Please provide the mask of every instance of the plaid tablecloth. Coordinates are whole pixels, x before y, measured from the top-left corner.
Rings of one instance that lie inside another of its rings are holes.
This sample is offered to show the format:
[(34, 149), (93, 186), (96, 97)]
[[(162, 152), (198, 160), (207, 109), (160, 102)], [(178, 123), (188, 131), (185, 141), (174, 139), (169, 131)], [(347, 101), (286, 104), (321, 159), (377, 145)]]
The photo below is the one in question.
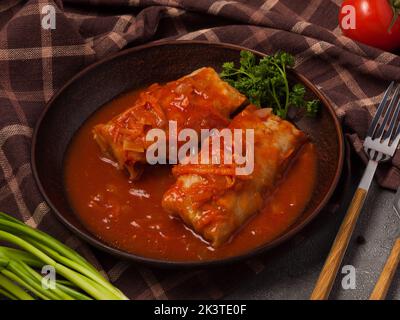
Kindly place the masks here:
[[(361, 142), (377, 104), (390, 80), (400, 80), (400, 58), (396, 55), (358, 44), (341, 35), (337, 19), (339, 0), (247, 0), (237, 1), (217, 0), (74, 0), (58, 1), (33, 0), (29, 1), (1, 0), (0, 5), (0, 210), (14, 215), (34, 227), (39, 227), (81, 251), (90, 261), (106, 272), (111, 280), (132, 298), (220, 298), (241, 278), (262, 271), (265, 262), (260, 259), (236, 265), (228, 269), (184, 271), (160, 271), (118, 260), (94, 251), (66, 230), (55, 218), (39, 193), (32, 176), (29, 153), (33, 128), (46, 102), (74, 74), (91, 63), (125, 48), (164, 38), (187, 40), (193, 39), (232, 43), (270, 53), (279, 49), (288, 51), (296, 55), (296, 69), (316, 84), (331, 101), (355, 149), (362, 157)], [(378, 181), (382, 186), (393, 189), (400, 184), (400, 153), (397, 153), (392, 162), (381, 167), (378, 173)], [(46, 5), (54, 6), (56, 14), (56, 29), (42, 29), (43, 10)]]

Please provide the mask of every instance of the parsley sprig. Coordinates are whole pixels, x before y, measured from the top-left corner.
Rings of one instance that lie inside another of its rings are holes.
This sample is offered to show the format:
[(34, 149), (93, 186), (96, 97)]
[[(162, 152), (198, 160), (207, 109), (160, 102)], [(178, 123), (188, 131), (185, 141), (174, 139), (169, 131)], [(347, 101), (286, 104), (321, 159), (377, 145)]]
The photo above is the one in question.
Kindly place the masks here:
[(248, 51), (241, 51), (240, 67), (236, 68), (234, 62), (227, 62), (223, 64), (223, 70), (220, 74), (222, 78), (239, 91), (247, 96), (250, 102), (259, 107), (271, 107), (276, 115), (284, 119), (287, 117), (288, 110), (290, 106), (296, 107), (305, 111), (306, 114), (314, 117), (318, 110), (320, 102), (319, 100), (305, 100), (305, 87), (301, 84), (296, 84), (290, 88), (287, 76), (287, 69), (294, 66), (294, 57), (288, 53), (284, 52), (279, 52), (273, 55), (264, 57), (258, 61), (255, 55)]

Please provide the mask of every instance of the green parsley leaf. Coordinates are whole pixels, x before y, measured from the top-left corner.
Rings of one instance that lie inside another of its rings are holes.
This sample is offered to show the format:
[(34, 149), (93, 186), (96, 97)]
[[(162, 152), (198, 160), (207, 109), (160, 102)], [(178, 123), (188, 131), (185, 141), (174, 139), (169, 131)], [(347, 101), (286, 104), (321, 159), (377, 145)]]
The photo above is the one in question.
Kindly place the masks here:
[(240, 56), (240, 66), (237, 68), (233, 62), (225, 62), (222, 67), (221, 78), (237, 89), (238, 91), (247, 96), (250, 102), (259, 107), (271, 107), (276, 115), (284, 119), (287, 117), (288, 110), (290, 106), (304, 110), (308, 116), (315, 116), (318, 111), (320, 104), (319, 100), (305, 101), (305, 87), (301, 84), (296, 84), (290, 89), (287, 77), (287, 69), (294, 66), (295, 60), (293, 56), (286, 52), (278, 52), (273, 55), (263, 57), (258, 62), (255, 55), (248, 51), (241, 51)]

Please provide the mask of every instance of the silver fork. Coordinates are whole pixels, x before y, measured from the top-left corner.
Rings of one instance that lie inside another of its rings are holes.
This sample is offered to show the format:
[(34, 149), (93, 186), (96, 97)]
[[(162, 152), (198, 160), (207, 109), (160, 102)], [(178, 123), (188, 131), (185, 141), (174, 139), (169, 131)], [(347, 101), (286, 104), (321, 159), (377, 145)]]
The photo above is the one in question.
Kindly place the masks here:
[(398, 121), (400, 110), (400, 85), (395, 85), (393, 81), (386, 91), (371, 124), (364, 142), (364, 149), (369, 158), (368, 164), (339, 230), (310, 298), (313, 300), (320, 300), (327, 299), (332, 287), (357, 221), (379, 162), (386, 161), (390, 159), (394, 154), (398, 146), (400, 139), (400, 126)]

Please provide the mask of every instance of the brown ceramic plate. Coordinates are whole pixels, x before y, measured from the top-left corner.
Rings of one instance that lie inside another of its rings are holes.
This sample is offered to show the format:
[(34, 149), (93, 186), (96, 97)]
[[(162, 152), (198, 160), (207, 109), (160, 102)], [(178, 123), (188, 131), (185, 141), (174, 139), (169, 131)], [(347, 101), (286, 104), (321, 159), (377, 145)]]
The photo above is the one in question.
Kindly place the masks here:
[(61, 221), (76, 234), (91, 244), (112, 254), (122, 257), (159, 266), (198, 266), (213, 265), (237, 261), (269, 249), (292, 237), (313, 219), (327, 203), (337, 184), (341, 173), (344, 155), (343, 134), (332, 107), (322, 93), (303, 76), (295, 73), (291, 75), (306, 86), (309, 97), (318, 97), (324, 105), (317, 118), (303, 118), (295, 124), (308, 134), (317, 148), (318, 158), (318, 176), (315, 190), (312, 199), (299, 219), (284, 234), (272, 241), (243, 255), (217, 260), (198, 262), (183, 262), (165, 261), (146, 258), (118, 250), (100, 241), (83, 226), (71, 208), (64, 190), (63, 171), (64, 156), (71, 139), (80, 127), (97, 109), (123, 92), (148, 85), (155, 82), (167, 82), (178, 78), (204, 66), (212, 66), (219, 72), (224, 61), (238, 61), (241, 47), (225, 44), (216, 44), (205, 42), (174, 42), (171, 41), (147, 45), (123, 51), (111, 57), (90, 66), (71, 79), (49, 102), (38, 123), (34, 133), (32, 151), (32, 163), (34, 176), (43, 195), (50, 206)]

